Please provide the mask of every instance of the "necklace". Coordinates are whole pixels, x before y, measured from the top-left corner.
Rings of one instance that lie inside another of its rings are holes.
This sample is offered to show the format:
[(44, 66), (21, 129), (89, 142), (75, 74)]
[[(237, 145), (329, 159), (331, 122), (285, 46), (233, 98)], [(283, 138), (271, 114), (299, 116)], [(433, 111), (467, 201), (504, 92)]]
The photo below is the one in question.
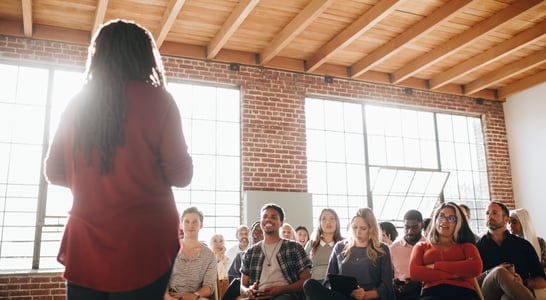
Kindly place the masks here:
[(274, 246), (273, 250), (269, 256), (266, 251), (265, 241), (262, 245), (262, 249), (265, 255), (267, 262), (267, 266), (270, 267), (271, 267), (271, 261), (276, 251), (278, 246), (279, 246), (281, 241), (277, 241)]

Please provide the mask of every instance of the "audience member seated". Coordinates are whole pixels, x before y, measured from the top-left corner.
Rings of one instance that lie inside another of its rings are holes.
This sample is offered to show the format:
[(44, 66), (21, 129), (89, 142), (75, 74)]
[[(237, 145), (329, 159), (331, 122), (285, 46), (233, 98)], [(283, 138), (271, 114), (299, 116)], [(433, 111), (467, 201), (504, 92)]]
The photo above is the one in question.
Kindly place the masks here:
[(305, 248), (306, 252), (309, 256), (312, 262), (311, 278), (317, 280), (322, 283), (325, 279), (329, 261), (334, 246), (337, 242), (342, 240), (339, 217), (334, 209), (326, 208), (321, 211), (315, 230)]
[(195, 207), (190, 207), (183, 211), (181, 219), (184, 237), (181, 243), (181, 248), (175, 260), (171, 276), (164, 299), (167, 300), (177, 300), (182, 298), (187, 300), (206, 299), (211, 296), (216, 288), (217, 276), (216, 260), (213, 252), (205, 245), (199, 241), (198, 233), (203, 227), (203, 213)]
[(235, 235), (238, 242), (237, 244), (233, 246), (226, 252), (226, 256), (229, 257), (230, 261), (233, 261), (238, 253), (244, 251), (248, 248), (249, 244), (249, 228), (245, 225), (239, 225), (236, 231), (236, 235)]
[(480, 300), (479, 293), (475, 290), (473, 282), (482, 271), (482, 262), (478, 250), (474, 244), (475, 240), (462, 211), (458, 205), (452, 202), (448, 202), (443, 204), (436, 210), (432, 219), (427, 241), (417, 243), (412, 252), (410, 264), (410, 275), (413, 280), (423, 281), (423, 289), (420, 299), (456, 300)]
[(290, 224), (286, 223), (285, 223), (281, 226), (280, 231), (281, 238), (282, 238), (294, 241), (296, 241), (296, 234), (294, 229)]
[(477, 281), (481, 284), (483, 294), (486, 299), (514, 299), (521, 300), (534, 299), (535, 297), (531, 291), (533, 289), (545, 289), (546, 283), (544, 278), (545, 274), (533, 247), (529, 242), (510, 233), (507, 229), (507, 225), (509, 218), (509, 209), (501, 202), (491, 201), (487, 207), (486, 214), (486, 224), (488, 231), (476, 244), (483, 261), (483, 272)]
[(211, 237), (209, 246), (213, 251), (215, 255), (216, 259), (218, 280), (218, 295), (220, 299), (223, 296), (229, 285), (228, 276), (228, 270), (231, 264), (230, 258), (225, 255), (226, 248), (225, 247), (225, 242), (224, 238), (222, 234), (215, 234)]
[(375, 217), (371, 209), (367, 208), (360, 208), (351, 221), (350, 237), (346, 240), (336, 243), (328, 266), (327, 274), (338, 274), (355, 277), (359, 286), (351, 292), (350, 298), (337, 291), (330, 289), (328, 280), (323, 286), (319, 281), (313, 279), (307, 280), (304, 285), (305, 294), (308, 299), (319, 300), (344, 299), (383, 299), (392, 300), (395, 298), (392, 286), (392, 266), (388, 246), (379, 241), (379, 227)]
[(510, 212), (509, 225), (509, 229), (511, 233), (527, 240), (533, 247), (537, 253), (543, 267), (546, 268), (546, 245), (544, 239), (536, 236), (535, 229), (527, 210), (523, 208), (519, 208), (514, 210)]
[(428, 233), (430, 229), (431, 218), (428, 217), (423, 219), (423, 236), (428, 236)]
[(299, 226), (295, 229), (296, 233), (296, 240), (303, 248), (306, 245), (309, 239), (309, 234), (308, 229), (304, 226)]
[(380, 241), (388, 245), (391, 245), (393, 241), (395, 241), (398, 236), (398, 232), (395, 226), (390, 222), (381, 222), (380, 221), (379, 226), (381, 230)]
[(301, 245), (294, 241), (280, 238), (280, 228), (283, 224), (285, 214), (281, 207), (272, 203), (263, 206), (260, 211), (261, 219), (261, 226), (264, 233), (264, 240), (250, 247), (244, 255), (241, 270), (242, 275), (241, 282), (241, 295), (245, 297), (262, 299), (291, 300), (303, 300), (303, 282), (310, 278), (311, 261)]
[(404, 216), (404, 234), (403, 238), (393, 242), (389, 247), (394, 273), (393, 287), (395, 294), (397, 300), (417, 300), (420, 296), (422, 286), (421, 281), (413, 280), (410, 278), (409, 266), (412, 250), (414, 246), (417, 242), (423, 242), (426, 240), (422, 235), (423, 221), (421, 213), (416, 210), (408, 210)]
[[(466, 204), (460, 203), (459, 206), (462, 210), (470, 228), (471, 226), (471, 211), (469, 207)], [(480, 237), (475, 233), (473, 233), (476, 242), (478, 241)]]
[[(230, 284), (227, 291), (222, 298), (222, 300), (229, 300), (238, 299), (240, 294), (240, 279), (241, 275), (240, 270), (242, 262), (242, 258), (245, 253), (245, 251), (238, 253), (231, 265), (228, 271), (228, 276)], [(250, 232), (251, 237), (250, 244), (253, 245), (263, 240), (263, 233), (261, 229), (260, 223), (261, 222), (257, 221), (252, 224)]]

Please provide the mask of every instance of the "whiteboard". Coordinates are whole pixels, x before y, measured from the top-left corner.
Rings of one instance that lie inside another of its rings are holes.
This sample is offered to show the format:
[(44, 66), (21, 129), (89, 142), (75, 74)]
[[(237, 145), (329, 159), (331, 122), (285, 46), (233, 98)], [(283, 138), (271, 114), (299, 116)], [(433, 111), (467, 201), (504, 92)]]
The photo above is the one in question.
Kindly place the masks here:
[(289, 223), (294, 229), (299, 226), (305, 226), (308, 230), (310, 234), (313, 230), (313, 221), (312, 198), (312, 194), (304, 192), (288, 192), (266, 191), (244, 191), (244, 223), (250, 226), (256, 221), (260, 221), (261, 217), (260, 211), (263, 206), (268, 203), (274, 203), (283, 208), (285, 215), (284, 223)]

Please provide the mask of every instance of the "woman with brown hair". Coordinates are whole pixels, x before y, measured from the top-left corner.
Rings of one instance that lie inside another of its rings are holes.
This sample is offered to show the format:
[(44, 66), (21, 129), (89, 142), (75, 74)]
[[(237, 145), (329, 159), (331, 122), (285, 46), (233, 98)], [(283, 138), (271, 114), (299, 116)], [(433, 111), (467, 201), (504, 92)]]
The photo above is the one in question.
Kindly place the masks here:
[[(304, 291), (309, 299), (319, 300), (336, 299), (383, 299), (394, 300), (394, 293), (392, 285), (393, 275), (389, 250), (388, 246), (379, 241), (379, 227), (375, 217), (371, 209), (367, 208), (360, 208), (351, 221), (351, 234), (348, 239), (338, 242), (335, 246), (328, 265), (328, 274), (336, 274), (355, 277), (357, 283), (357, 287), (351, 291), (346, 291), (349, 296), (321, 285), (319, 281), (312, 279), (307, 280), (304, 285)], [(329, 286), (328, 279), (325, 285)]]
[(334, 209), (326, 208), (321, 211), (318, 220), (316, 230), (313, 232), (312, 237), (305, 247), (305, 249), (309, 256), (313, 264), (311, 271), (313, 279), (323, 282), (326, 276), (329, 260), (335, 244), (343, 239), (341, 234), (339, 217)]
[(410, 275), (413, 280), (423, 281), (423, 289), (420, 299), (424, 300), (443, 299), (459, 299), (478, 300), (479, 296), (473, 285), (474, 278), (482, 272), (482, 261), (479, 253), (474, 243), (474, 236), (460, 207), (451, 201), (441, 205), (435, 212), (431, 222), (431, 227), (428, 233), (428, 241), (418, 243), (413, 247), (410, 263)]

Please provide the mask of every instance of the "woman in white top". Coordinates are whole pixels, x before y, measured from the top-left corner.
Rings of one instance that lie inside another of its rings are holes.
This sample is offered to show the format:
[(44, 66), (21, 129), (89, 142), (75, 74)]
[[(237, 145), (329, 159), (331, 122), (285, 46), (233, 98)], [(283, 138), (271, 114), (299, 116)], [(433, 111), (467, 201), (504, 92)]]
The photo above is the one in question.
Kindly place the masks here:
[(296, 233), (294, 229), (290, 224), (286, 223), (285, 223), (280, 227), (279, 232), (281, 237), (288, 240), (296, 241)]
[(335, 243), (343, 239), (341, 235), (340, 224), (339, 218), (336, 212), (330, 208), (326, 208), (321, 211), (316, 228), (305, 248), (313, 264), (312, 271), (312, 279), (315, 279), (321, 282), (325, 279), (330, 256)]
[(542, 266), (546, 268), (546, 248), (544, 240), (536, 235), (535, 229), (527, 210), (523, 208), (521, 208), (510, 211), (509, 225), (509, 229), (511, 233), (527, 240), (532, 245), (536, 252), (539, 260), (541, 262)]
[(225, 244), (225, 240), (222, 234), (214, 234), (210, 240), (210, 247), (214, 253), (216, 258), (217, 269), (218, 279), (219, 287), (218, 285), (219, 293), (219, 297), (221, 298), (225, 292), (229, 285), (228, 276), (228, 271), (231, 264), (230, 258), (225, 254), (226, 250)]

